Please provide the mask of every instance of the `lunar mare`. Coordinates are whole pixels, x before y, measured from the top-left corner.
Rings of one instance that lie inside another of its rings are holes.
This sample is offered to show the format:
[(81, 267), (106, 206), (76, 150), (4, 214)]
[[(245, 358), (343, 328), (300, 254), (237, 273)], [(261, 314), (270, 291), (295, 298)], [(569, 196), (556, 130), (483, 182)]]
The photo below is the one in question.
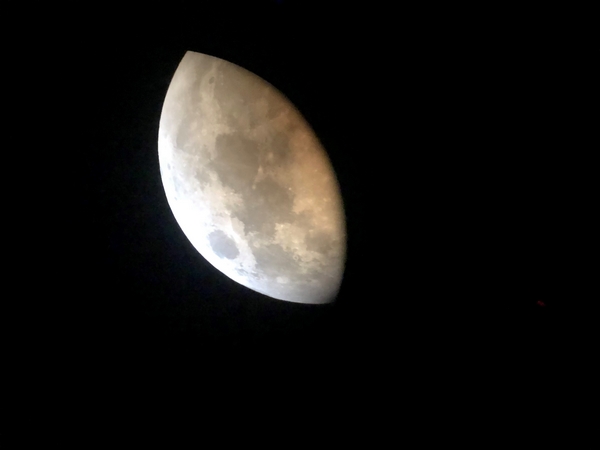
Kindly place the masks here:
[(263, 79), (236, 65), (208, 55), (188, 51), (175, 72), (164, 102), (160, 122), (158, 146), (161, 177), (168, 202), (179, 225), (192, 244), (213, 266), (238, 283), (273, 298), (299, 303), (327, 303), (333, 301), (339, 290), (343, 274), (346, 250), (346, 233), (343, 205), (336, 177), (326, 153), (309, 125), (287, 98)]

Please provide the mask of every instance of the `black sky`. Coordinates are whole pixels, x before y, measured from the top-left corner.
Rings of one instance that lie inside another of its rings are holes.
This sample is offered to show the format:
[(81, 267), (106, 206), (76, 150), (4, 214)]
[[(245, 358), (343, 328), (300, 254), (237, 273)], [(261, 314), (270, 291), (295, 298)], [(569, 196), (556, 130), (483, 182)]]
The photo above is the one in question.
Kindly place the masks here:
[[(349, 373), (363, 373), (372, 383), (389, 375), (389, 369), (403, 360), (417, 379), (416, 361), (441, 367), (452, 361), (478, 360), (483, 344), (492, 353), (556, 345), (556, 311), (574, 291), (574, 276), (563, 262), (575, 243), (570, 231), (580, 214), (571, 182), (579, 169), (564, 147), (573, 148), (573, 126), (564, 110), (576, 88), (562, 69), (576, 59), (553, 33), (533, 32), (527, 17), (508, 26), (483, 13), (478, 22), (450, 20), (449, 11), (404, 9), (392, 12), (376, 5), (326, 9), (318, 3), (282, 0), (206, 7), (193, 2), (170, 2), (151, 10), (127, 11), (105, 5), (85, 12), (65, 26), (56, 26), (48, 43), (38, 42), (49, 56), (44, 69), (59, 79), (47, 113), (69, 139), (64, 150), (64, 175), (50, 212), (57, 222), (45, 289), (60, 301), (50, 308), (55, 323), (45, 335), (56, 340), (60, 362), (115, 372), (152, 371), (196, 377), (258, 373), (333, 383)], [(157, 136), (162, 103), (176, 66), (187, 50), (210, 54), (242, 66), (275, 85), (300, 109), (326, 148), (340, 182), (348, 226), (348, 261), (338, 302), (327, 306), (302, 305), (269, 299), (231, 281), (203, 259), (180, 230), (168, 206), (158, 173)]]

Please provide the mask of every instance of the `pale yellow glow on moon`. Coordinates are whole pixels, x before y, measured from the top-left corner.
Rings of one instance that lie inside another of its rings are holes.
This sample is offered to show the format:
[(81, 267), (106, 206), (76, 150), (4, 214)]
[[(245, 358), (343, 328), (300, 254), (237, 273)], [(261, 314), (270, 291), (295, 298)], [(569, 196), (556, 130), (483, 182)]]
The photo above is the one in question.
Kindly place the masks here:
[(168, 201), (177, 221), (192, 244), (213, 266), (238, 283), (276, 299), (305, 303), (325, 303), (333, 301), (339, 290), (345, 264), (346, 238), (344, 211), (338, 183), (326, 153), (313, 131), (295, 107), (273, 86), (245, 69), (221, 59), (194, 52), (187, 52), (174, 75), (164, 102), (159, 131), (159, 159), (162, 179)]

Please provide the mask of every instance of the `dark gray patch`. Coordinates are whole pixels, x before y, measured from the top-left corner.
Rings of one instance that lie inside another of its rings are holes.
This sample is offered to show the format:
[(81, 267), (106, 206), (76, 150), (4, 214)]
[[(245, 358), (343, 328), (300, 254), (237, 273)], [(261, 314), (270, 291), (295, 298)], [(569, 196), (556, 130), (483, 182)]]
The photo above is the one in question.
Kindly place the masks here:
[(222, 65), (219, 78), (216, 81), (214, 91), (214, 98), (225, 117), (229, 126), (235, 126), (240, 115), (256, 116), (253, 106), (259, 99), (264, 98), (264, 93), (266, 86), (264, 80), (249, 72), (240, 72), (240, 68), (233, 65)]
[[(232, 129), (243, 130), (245, 126), (249, 130), (253, 130), (263, 122), (264, 122), (264, 117), (262, 117), (254, 111), (251, 107), (247, 107), (246, 103), (242, 101), (239, 108), (230, 112), (225, 115), (225, 121)], [(244, 127), (242, 125), (243, 122)]]
[(214, 76), (212, 76), (209, 80), (209, 84), (213, 84), (215, 80)]
[(231, 128), (240, 130), (242, 127), (239, 120), (239, 111), (234, 112), (226, 114), (224, 116), (225, 123)]
[(288, 156), (290, 152), (289, 143), (290, 139), (290, 135), (288, 133), (280, 132), (276, 132), (273, 137), (272, 146), (275, 154)]
[(302, 228), (309, 229), (313, 226), (313, 218), (311, 214), (310, 214), (306, 211), (302, 211), (299, 213), (294, 213), (294, 217), (292, 222), (296, 225)]
[(314, 232), (308, 234), (305, 238), (305, 243), (307, 246), (308, 250), (314, 251), (323, 254), (327, 253), (333, 249), (333, 244), (332, 237), (330, 234), (322, 232)]
[(273, 132), (266, 144), (263, 145), (261, 155), (261, 163), (268, 169), (270, 168), (279, 169), (287, 165), (291, 162), (290, 134), (278, 131)]
[(251, 114), (249, 118), (248, 117), (249, 125), (249, 129), (252, 130), (254, 129), (264, 121), (263, 118), (256, 114)]
[(239, 255), (239, 251), (234, 241), (221, 230), (216, 230), (209, 234), (209, 240), (211, 247), (216, 255), (222, 258), (233, 259)]
[(285, 217), (281, 217), (281, 219), (288, 218), (287, 213), (292, 210), (293, 202), (293, 197), (289, 190), (279, 184), (274, 180), (269, 177), (262, 180), (255, 185), (255, 193), (257, 197), (257, 207), (259, 202), (269, 208), (272, 213), (278, 215), (285, 215)]
[(216, 156), (207, 166), (208, 170), (213, 170), (224, 185), (232, 189), (242, 196), (242, 207), (232, 212), (233, 216), (243, 222), (246, 232), (257, 232), (266, 237), (274, 235), (275, 223), (291, 222), (294, 218), (293, 208), (293, 194), (285, 187), (268, 177), (255, 184), (254, 181), (257, 175), (260, 162), (265, 156), (261, 153), (256, 142), (248, 139), (241, 133), (231, 133), (218, 136), (216, 142)]
[(293, 254), (284, 250), (280, 245), (274, 244), (270, 244), (266, 246), (254, 249), (253, 253), (257, 263), (257, 267), (261, 272), (270, 277), (274, 277), (282, 275), (293, 277), (299, 272), (299, 263), (293, 258)]
[(241, 193), (250, 189), (258, 171), (259, 163), (259, 151), (255, 142), (246, 138), (240, 133), (230, 133), (217, 136), (215, 147), (216, 153), (215, 158), (207, 166), (216, 173), (223, 184)]
[(275, 227), (275, 223), (289, 223), (293, 221), (295, 215), (292, 209), (294, 198), (292, 194), (284, 187), (280, 185), (271, 178), (265, 178), (259, 182), (252, 188), (246, 191), (241, 192), (243, 203), (243, 208), (233, 213), (233, 215), (243, 222), (246, 232), (258, 232), (264, 237), (274, 237)]

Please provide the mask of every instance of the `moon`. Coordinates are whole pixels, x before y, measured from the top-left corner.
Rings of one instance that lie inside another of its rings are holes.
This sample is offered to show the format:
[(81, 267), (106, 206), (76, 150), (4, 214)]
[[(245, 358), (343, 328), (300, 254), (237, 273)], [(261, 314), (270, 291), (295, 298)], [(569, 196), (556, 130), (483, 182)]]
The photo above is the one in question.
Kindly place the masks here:
[(318, 304), (334, 302), (340, 288), (346, 259), (346, 229), (343, 203), (337, 179), (327, 154), (311, 127), (288, 99), (273, 86), (258, 76), (228, 61), (204, 54), (188, 51), (181, 61), (170, 83), (163, 106), (159, 125), (158, 152), (161, 177), (168, 203), (180, 227), (195, 249), (218, 270), (234, 281), (272, 298), (299, 303)]

